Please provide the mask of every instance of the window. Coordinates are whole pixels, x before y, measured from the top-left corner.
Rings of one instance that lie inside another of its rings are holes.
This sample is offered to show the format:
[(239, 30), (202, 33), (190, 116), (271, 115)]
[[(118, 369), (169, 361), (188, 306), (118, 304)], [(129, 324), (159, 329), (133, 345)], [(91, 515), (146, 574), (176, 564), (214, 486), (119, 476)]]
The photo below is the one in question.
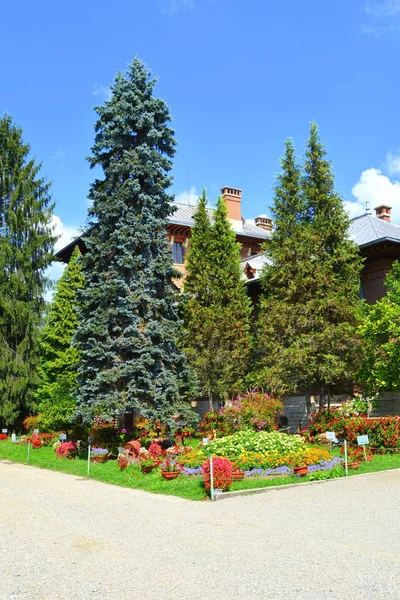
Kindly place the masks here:
[(180, 242), (174, 242), (172, 248), (173, 262), (177, 264), (183, 264), (183, 244)]

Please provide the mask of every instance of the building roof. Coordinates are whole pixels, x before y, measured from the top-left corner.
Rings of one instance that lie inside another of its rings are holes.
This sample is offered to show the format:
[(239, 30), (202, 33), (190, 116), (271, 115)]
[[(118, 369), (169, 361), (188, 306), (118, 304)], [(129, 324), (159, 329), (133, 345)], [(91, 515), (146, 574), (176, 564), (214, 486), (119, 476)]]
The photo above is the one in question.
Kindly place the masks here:
[[(194, 225), (194, 216), (197, 210), (197, 205), (193, 206), (186, 204), (174, 203), (176, 210), (173, 215), (169, 218), (169, 223), (174, 224), (191, 227)], [(234, 222), (234, 230), (237, 235), (262, 239), (270, 238), (271, 232), (255, 225), (254, 222), (246, 221), (242, 220), (241, 222), (237, 221)], [(213, 216), (214, 210), (212, 209), (207, 209), (211, 217)]]
[(363, 247), (385, 241), (391, 241), (396, 243), (400, 243), (400, 227), (395, 224), (378, 218), (369, 214), (366, 214), (352, 219), (350, 223), (349, 233), (354, 242), (360, 247)]
[[(369, 214), (366, 214), (361, 216), (351, 219), (350, 223), (349, 232), (351, 238), (360, 248), (386, 241), (389, 241), (400, 244), (400, 226), (390, 222), (385, 221)], [(243, 278), (250, 283), (259, 279), (262, 267), (269, 262), (263, 253), (242, 260)], [(251, 277), (247, 276), (250, 272)]]

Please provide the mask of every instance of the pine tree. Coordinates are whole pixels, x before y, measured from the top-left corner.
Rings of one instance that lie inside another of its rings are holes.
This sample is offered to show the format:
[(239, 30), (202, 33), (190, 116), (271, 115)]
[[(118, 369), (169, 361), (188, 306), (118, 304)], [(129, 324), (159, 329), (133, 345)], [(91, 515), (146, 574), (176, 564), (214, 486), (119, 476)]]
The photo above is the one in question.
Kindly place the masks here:
[(240, 248), (227, 217), (227, 212), (224, 199), (220, 196), (214, 216), (214, 224), (210, 227), (205, 207), (205, 198), (203, 193), (195, 219), (187, 263), (187, 278), (185, 282), (185, 292), (189, 293), (185, 308), (185, 348), (190, 361), (196, 372), (204, 396), (208, 397), (211, 411), (215, 401), (228, 398), (238, 390), (238, 385), (248, 369), (251, 346), (250, 319), (251, 307), (241, 275), (240, 262)]
[(54, 240), (51, 226), (52, 208), (49, 183), (40, 174), (41, 166), (33, 158), (29, 158), (30, 146), (23, 141), (22, 130), (6, 115), (0, 119), (0, 418), (4, 424), (12, 425), (15, 420), (34, 408), (33, 390), (35, 386), (38, 351), (37, 338), (43, 310), (45, 305), (43, 296), (48, 284), (44, 271), (52, 260)]
[(189, 405), (185, 402), (189, 377), (185, 355), (176, 347), (179, 326), (177, 289), (172, 280), (179, 275), (174, 269), (165, 233), (169, 215), (173, 213), (172, 198), (166, 192), (172, 181), (168, 175), (175, 150), (174, 131), (169, 127), (170, 115), (166, 102), (152, 96), (155, 82), (141, 61), (135, 57), (125, 74), (119, 72), (112, 87), (112, 96), (103, 106), (95, 108), (98, 118), (95, 126), (96, 136), (90, 160), (91, 167), (101, 167), (105, 176), (92, 184), (89, 196), (93, 202), (90, 212), (90, 229), (84, 240), (89, 251), (82, 257), (85, 288), (81, 291), (77, 333), (73, 341), (81, 353), (79, 372), (78, 412), (87, 421), (97, 415), (109, 421), (120, 413), (137, 409), (143, 414), (173, 426), (175, 414), (184, 411), (190, 415)]
[(287, 143), (285, 157), (282, 162), (282, 173), (277, 180), (274, 203), (275, 230), (272, 241), (268, 242), (266, 253), (270, 261), (262, 275), (265, 298), (261, 304), (259, 327), (259, 347), (258, 382), (264, 381), (276, 391), (282, 393), (294, 393), (302, 389), (318, 388), (322, 406), (326, 390), (331, 391), (337, 383), (344, 385), (354, 372), (357, 358), (357, 339), (355, 334), (356, 314), (359, 301), (359, 279), (362, 262), (357, 248), (348, 236), (349, 220), (344, 210), (342, 201), (334, 189), (334, 178), (315, 124), (311, 125), (303, 176), (295, 161), (292, 143)]
[(79, 360), (79, 351), (70, 344), (77, 325), (77, 293), (83, 286), (84, 282), (79, 261), (80, 253), (78, 246), (76, 246), (69, 263), (57, 284), (56, 292), (47, 313), (44, 325), (39, 337), (40, 361), (38, 373), (40, 380), (35, 396), (37, 401), (40, 415), (39, 425), (44, 431), (57, 431), (68, 428), (75, 409), (76, 402), (74, 396), (76, 387), (77, 367)]

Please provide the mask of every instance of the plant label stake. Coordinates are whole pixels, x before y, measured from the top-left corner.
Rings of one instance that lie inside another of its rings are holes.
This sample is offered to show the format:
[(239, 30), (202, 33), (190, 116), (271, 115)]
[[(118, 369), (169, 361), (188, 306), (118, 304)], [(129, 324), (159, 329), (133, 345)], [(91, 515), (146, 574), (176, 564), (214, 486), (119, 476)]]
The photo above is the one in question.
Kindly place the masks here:
[(328, 441), (329, 439), (330, 451), (332, 451), (332, 443), (337, 441), (335, 432), (325, 432), (325, 436)]
[(59, 434), (59, 440), (62, 442), (66, 441), (67, 437), (67, 435), (63, 433)]
[(214, 501), (214, 487), (213, 468), (213, 458), (211, 453), (210, 455), (210, 493), (211, 501)]
[(7, 434), (8, 430), (7, 428), (3, 428), (2, 431), (3, 434)]
[(344, 440), (344, 444), (345, 462), (345, 471), (346, 477), (348, 474), (348, 464), (347, 447), (347, 442), (348, 441)]
[(91, 446), (89, 443), (88, 448), (88, 452), (87, 469), (87, 475), (90, 476), (90, 456), (91, 450)]
[(28, 440), (28, 453), (27, 462), (31, 461), (30, 460), (30, 443)]
[(357, 436), (357, 440), (359, 447), (360, 445), (363, 447), (365, 462), (369, 462), (367, 461), (366, 448), (366, 444), (369, 444), (369, 440), (368, 435), (364, 435), (360, 436)]

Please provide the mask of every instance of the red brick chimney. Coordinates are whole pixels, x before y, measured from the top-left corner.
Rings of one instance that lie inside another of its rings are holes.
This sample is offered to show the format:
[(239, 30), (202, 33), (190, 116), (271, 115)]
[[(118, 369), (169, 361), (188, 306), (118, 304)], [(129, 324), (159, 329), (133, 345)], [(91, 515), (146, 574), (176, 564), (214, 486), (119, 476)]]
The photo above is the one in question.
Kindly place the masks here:
[(264, 214), (255, 218), (255, 225), (268, 231), (272, 231), (272, 220), (265, 215)]
[(381, 205), (375, 208), (376, 217), (383, 220), (387, 222), (390, 222), (391, 218), (391, 211), (392, 207), (385, 205)]
[(241, 220), (241, 204), (242, 190), (235, 188), (225, 186), (221, 189), (221, 193), (225, 200), (227, 208), (227, 215), (229, 219), (234, 220)]

